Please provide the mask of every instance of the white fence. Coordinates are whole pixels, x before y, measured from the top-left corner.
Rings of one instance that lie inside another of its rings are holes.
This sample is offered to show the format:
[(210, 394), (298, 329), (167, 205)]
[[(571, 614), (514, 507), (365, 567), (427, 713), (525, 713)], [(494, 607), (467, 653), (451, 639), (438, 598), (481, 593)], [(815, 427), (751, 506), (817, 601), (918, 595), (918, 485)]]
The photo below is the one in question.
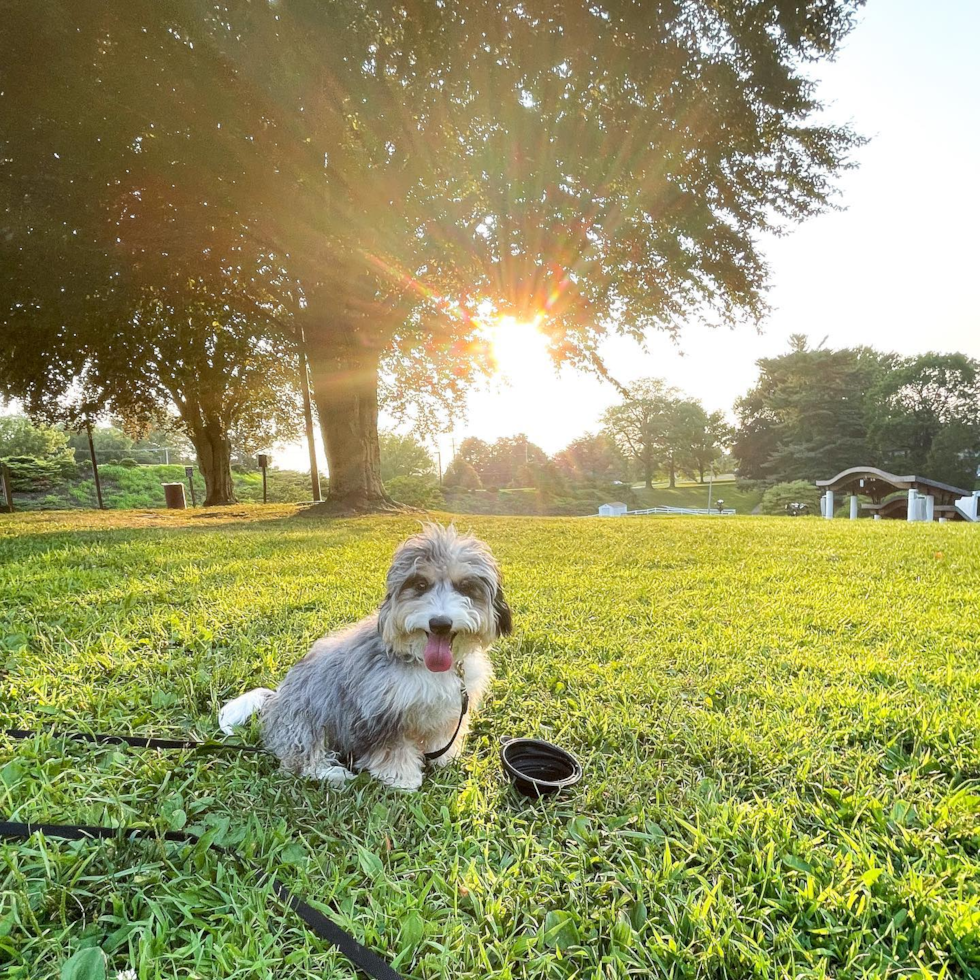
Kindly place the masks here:
[[(716, 508), (689, 508), (666, 506), (660, 506), (646, 509), (628, 511), (622, 515), (609, 515), (613, 516), (640, 516), (654, 514), (672, 514), (714, 516), (732, 516), (736, 514), (736, 509), (724, 509), (720, 511)], [(585, 515), (591, 517), (600, 517), (605, 515)]]

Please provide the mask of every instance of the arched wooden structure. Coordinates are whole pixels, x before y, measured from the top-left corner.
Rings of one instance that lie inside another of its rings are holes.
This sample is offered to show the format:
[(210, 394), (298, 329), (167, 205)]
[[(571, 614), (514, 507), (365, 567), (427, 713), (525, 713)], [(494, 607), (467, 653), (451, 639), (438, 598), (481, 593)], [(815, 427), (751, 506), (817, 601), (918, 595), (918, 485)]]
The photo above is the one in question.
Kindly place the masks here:
[(976, 495), (971, 491), (915, 475), (896, 475), (872, 466), (856, 466), (845, 470), (830, 479), (816, 481), (816, 485), (824, 491), (823, 516), (833, 516), (833, 503), (835, 495), (839, 493), (851, 497), (850, 515), (853, 520), (858, 514), (858, 496), (869, 497), (872, 502), (863, 504), (863, 508), (878, 517), (912, 520), (933, 520), (940, 517), (952, 520), (977, 520)]

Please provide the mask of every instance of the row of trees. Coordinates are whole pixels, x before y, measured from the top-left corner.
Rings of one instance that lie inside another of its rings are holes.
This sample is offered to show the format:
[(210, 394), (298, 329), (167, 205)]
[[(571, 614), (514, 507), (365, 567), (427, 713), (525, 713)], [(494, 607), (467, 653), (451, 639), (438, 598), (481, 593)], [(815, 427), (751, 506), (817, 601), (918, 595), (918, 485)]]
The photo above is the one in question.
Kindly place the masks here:
[(707, 413), (699, 401), (683, 395), (660, 379), (643, 379), (626, 388), (622, 402), (603, 413), (601, 432), (584, 434), (551, 458), (524, 434), (501, 438), (492, 443), (471, 437), (463, 440), (445, 475), (445, 484), (472, 489), (480, 487), (553, 486), (562, 481), (600, 483), (642, 479), (649, 488), (658, 474), (664, 474), (673, 488), (679, 474), (704, 482), (708, 469), (723, 455), (732, 433), (721, 412)]
[(138, 427), (170, 420), (192, 440), (206, 481), (208, 504), (231, 501), (230, 458), (236, 431), (267, 443), (293, 431), (300, 411), (295, 389), (307, 359), (329, 464), (331, 501), (343, 508), (386, 507), (378, 429), (379, 398), (399, 417), (433, 425), (491, 360), (474, 312), (483, 299), (523, 321), (542, 313), (554, 359), (603, 372), (596, 350), (602, 336), (673, 329), (691, 314), (723, 323), (762, 315), (766, 267), (756, 245), (761, 231), (799, 221), (825, 208), (858, 137), (822, 121), (811, 64), (835, 55), (863, 0), (753, 3), (750, 17), (742, 0), (606, 1), (600, 6), (544, 0), (479, 0), (439, 3), (301, 0), (216, 6), (201, 0), (136, 0), (110, 5), (11, 0), (0, 24), (4, 125), (0, 175), (0, 396), (20, 399), (31, 414), (73, 425), (108, 412)]
[(865, 348), (835, 350), (810, 346), (804, 336), (794, 336), (788, 354), (758, 361), (760, 375), (755, 387), (736, 403), (737, 426), (732, 445), (740, 478), (771, 483), (825, 478), (856, 464), (877, 465), (894, 472), (918, 474), (972, 490), (980, 467), (980, 363), (962, 354), (929, 353), (909, 358)]

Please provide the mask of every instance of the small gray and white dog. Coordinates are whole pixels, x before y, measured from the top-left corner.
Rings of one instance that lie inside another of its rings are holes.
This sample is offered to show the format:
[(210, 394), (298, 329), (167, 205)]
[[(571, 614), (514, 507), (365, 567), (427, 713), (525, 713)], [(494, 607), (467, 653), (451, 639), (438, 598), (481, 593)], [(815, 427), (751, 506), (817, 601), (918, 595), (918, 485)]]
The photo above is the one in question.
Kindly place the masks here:
[(469, 721), (468, 711), (454, 737), (461, 715), (463, 686), (469, 697), (470, 712), (478, 706), (493, 672), (486, 651), (497, 637), (512, 632), (512, 615), (502, 590), (499, 569), (487, 545), (472, 537), (458, 534), (455, 528), (429, 525), (398, 548), (386, 577), (386, 596), (378, 611), (355, 625), (321, 638), (288, 673), (276, 691), (259, 687), (225, 704), (219, 715), (220, 728), (227, 733), (260, 711), (264, 743), (290, 771), (338, 785), (354, 775), (347, 766), (365, 770), (389, 786), (413, 791), (421, 786), (425, 754), (453, 744), (434, 764), (445, 765), (459, 757)]

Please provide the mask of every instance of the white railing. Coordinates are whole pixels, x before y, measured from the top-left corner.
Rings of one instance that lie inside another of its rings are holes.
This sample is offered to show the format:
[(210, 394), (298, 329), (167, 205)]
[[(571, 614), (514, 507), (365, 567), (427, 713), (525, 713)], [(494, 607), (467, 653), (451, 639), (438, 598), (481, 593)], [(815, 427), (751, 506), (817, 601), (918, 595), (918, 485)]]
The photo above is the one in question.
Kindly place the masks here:
[(954, 502), (955, 508), (965, 520), (972, 522), (980, 522), (980, 491), (976, 491), (972, 494), (961, 498)]
[(659, 506), (640, 510), (628, 511), (625, 516), (638, 516), (652, 514), (674, 514), (720, 516), (731, 516), (736, 514), (736, 509), (724, 509), (720, 511), (716, 508), (688, 508), (668, 506)]
[(581, 515), (586, 518), (633, 516), (640, 516), (654, 514), (673, 514), (707, 516), (732, 516), (736, 514), (736, 509), (725, 509), (720, 511), (716, 508), (688, 508), (665, 506), (631, 511), (615, 515), (603, 515), (599, 514)]

